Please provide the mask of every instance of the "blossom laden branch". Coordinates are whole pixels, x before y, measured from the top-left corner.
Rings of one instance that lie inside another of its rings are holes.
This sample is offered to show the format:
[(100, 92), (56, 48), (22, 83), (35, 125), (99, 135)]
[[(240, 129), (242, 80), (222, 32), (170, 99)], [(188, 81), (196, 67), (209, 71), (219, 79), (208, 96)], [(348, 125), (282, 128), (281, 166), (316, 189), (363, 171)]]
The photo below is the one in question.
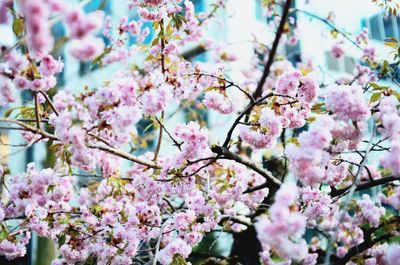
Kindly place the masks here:
[[(137, 163), (147, 166), (150, 168), (159, 169), (160, 167), (155, 163), (150, 162), (142, 160), (130, 154), (103, 144), (88, 144), (89, 148), (101, 150), (106, 152), (131, 161)], [(4, 119), (0, 119), (0, 122), (6, 123), (10, 123), (15, 124), (20, 126), (25, 130), (29, 131), (33, 133), (41, 135), (46, 138), (51, 139), (49, 140), (59, 141), (59, 138), (55, 135), (49, 133), (22, 122), (16, 120)]]
[(282, 184), (282, 182), (275, 177), (270, 173), (259, 167), (253, 163), (249, 161), (246, 160), (240, 156), (228, 150), (228, 148), (219, 146), (214, 146), (210, 149), (218, 155), (226, 159), (233, 160), (239, 163), (244, 165), (249, 168), (253, 170), (264, 177), (265, 178), (271, 182), (267, 184), (269, 185), (267, 186), (278, 186)]

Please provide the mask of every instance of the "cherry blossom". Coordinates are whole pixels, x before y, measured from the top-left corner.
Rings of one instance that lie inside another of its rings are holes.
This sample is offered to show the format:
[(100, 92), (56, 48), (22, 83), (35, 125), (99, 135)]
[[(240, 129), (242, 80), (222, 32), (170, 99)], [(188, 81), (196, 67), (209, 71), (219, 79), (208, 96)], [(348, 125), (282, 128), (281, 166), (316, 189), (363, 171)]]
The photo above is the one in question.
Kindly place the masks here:
[[(332, 14), (325, 18), (301, 9), (293, 9), (292, 1), (262, 1), (260, 8), (269, 18), (263, 31), (244, 43), (229, 43), (215, 33), (229, 31), (225, 18), (233, 19), (228, 1), (216, 0), (199, 12), (194, 0), (131, 0), (121, 3), (128, 13), (118, 18), (112, 13), (88, 8), (87, 1), (77, 2), (53, 0), (21, 1), (0, 0), (0, 24), (15, 36), (11, 45), (0, 45), (0, 106), (5, 112), (0, 120), (2, 156), (0, 167), (1, 200), (0, 205), (0, 254), (9, 260), (27, 255), (32, 237), (48, 238), (58, 250), (52, 265), (77, 264), (189, 264), (199, 257), (200, 262), (262, 264), (397, 264), (400, 246), (394, 242), (398, 235), (400, 200), (400, 117), (397, 73), (400, 55), (396, 38), (388, 38), (386, 45), (392, 55), (383, 54), (375, 42), (369, 41), (367, 28), (353, 35), (337, 26)], [(298, 53), (303, 31), (300, 13), (308, 14), (329, 28), (332, 34), (320, 34), (330, 43), (325, 47), (314, 47), (337, 59), (352, 56), (355, 67), (334, 74), (311, 55)], [(32, 147), (48, 156), (46, 167), (37, 157), (21, 171), (12, 163), (14, 155)], [(89, 76), (69, 76), (77, 62), (82, 67), (89, 65)], [(212, 249), (215, 244), (231, 250), (226, 256), (202, 249)], [(244, 58), (235, 46), (244, 44), (252, 54)], [(65, 32), (55, 34), (55, 28), (64, 28)], [(358, 51), (350, 54), (348, 45)], [(287, 53), (286, 44), (295, 52)], [(269, 32), (271, 39), (260, 35)]]

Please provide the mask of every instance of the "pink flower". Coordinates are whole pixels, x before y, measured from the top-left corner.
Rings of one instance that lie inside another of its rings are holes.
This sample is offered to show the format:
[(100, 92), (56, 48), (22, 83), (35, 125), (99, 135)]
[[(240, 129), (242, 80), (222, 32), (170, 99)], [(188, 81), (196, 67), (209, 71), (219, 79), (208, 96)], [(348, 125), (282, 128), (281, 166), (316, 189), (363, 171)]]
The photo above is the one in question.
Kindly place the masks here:
[(24, 15), (27, 34), (29, 43), (29, 47), (35, 54), (40, 56), (45, 54), (49, 52), (53, 47), (54, 40), (51, 34), (50, 27), (51, 26), (49, 20), (51, 14), (50, 10), (43, 0), (39, 0), (37, 1), (21, 1), (20, 4), (21, 10)]
[(313, 78), (309, 76), (304, 76), (300, 81), (301, 83), (298, 92), (298, 97), (297, 97), (300, 103), (306, 108), (311, 108), (314, 103), (316, 102), (318, 94), (319, 88), (317, 81)]
[(179, 141), (183, 141), (182, 150), (181, 156), (187, 159), (194, 159), (201, 155), (204, 149), (208, 148), (208, 133), (207, 129), (201, 128), (197, 122), (192, 121), (185, 124), (180, 124), (176, 126), (175, 131), (175, 135)]
[[(0, 222), (2, 222), (3, 221), (5, 217), (5, 213), (3, 208), (0, 204)], [(2, 177), (3, 175), (4, 174), (0, 174)]]
[(281, 95), (284, 95), (295, 96), (297, 92), (300, 85), (300, 82), (302, 75), (300, 72), (296, 71), (292, 72), (290, 72), (286, 73), (278, 78), (276, 85), (276, 92)]
[(234, 107), (230, 99), (222, 94), (214, 90), (212, 90), (206, 92), (203, 101), (203, 103), (207, 108), (215, 110), (223, 114), (228, 114), (234, 111)]
[(285, 183), (280, 188), (276, 194), (274, 202), (270, 209), (271, 218), (263, 217), (256, 224), (257, 235), (262, 245), (264, 250), (275, 249), (279, 256), (285, 259), (289, 258), (298, 261), (305, 259), (308, 253), (307, 244), (305, 240), (300, 238), (305, 233), (306, 219), (303, 215), (295, 211), (289, 211), (290, 206), (296, 203), (298, 196), (297, 187), (293, 184)]
[(145, 114), (149, 115), (153, 115), (161, 111), (165, 108), (172, 97), (171, 86), (167, 85), (163, 85), (144, 92), (142, 98), (142, 102), (144, 102), (143, 110)]
[(312, 226), (316, 225), (319, 223), (324, 221), (324, 219), (332, 215), (333, 211), (332, 200), (328, 194), (324, 193), (317, 189), (309, 187), (302, 188), (302, 193), (301, 197), (305, 206), (303, 213), (308, 219), (308, 224)]
[(171, 242), (164, 248), (159, 252), (159, 262), (164, 265), (165, 264), (171, 264), (172, 261), (174, 256), (178, 254), (184, 258), (188, 257), (192, 250), (190, 246), (181, 239), (180, 238), (176, 238)]
[(369, 33), (368, 28), (363, 28), (363, 29), (356, 37), (356, 41), (359, 45), (362, 44), (367, 44), (369, 40), (369, 36), (368, 38)]
[(40, 73), (45, 76), (50, 76), (61, 72), (63, 68), (64, 64), (63, 63), (59, 58), (59, 60), (55, 60), (51, 55), (45, 55), (45, 56), (41, 58), (41, 62), (39, 68)]
[(76, 39), (84, 39), (95, 33), (99, 31), (102, 26), (104, 17), (104, 12), (98, 11), (92, 12), (86, 15), (80, 7), (74, 7), (67, 11), (65, 18), (65, 22), (68, 27), (71, 38)]
[(276, 140), (282, 132), (282, 123), (280, 117), (276, 115), (274, 111), (269, 108), (262, 108), (259, 120), (260, 128), (257, 130), (253, 129), (249, 126), (243, 125), (238, 126), (239, 130), (239, 134), (242, 140), (250, 144), (256, 148), (265, 148), (274, 146), (276, 144)]
[(23, 90), (25, 89), (29, 89), (31, 86), (31, 81), (26, 78), (27, 77), (21, 76), (16, 76), (13, 81), (16, 88)]
[(332, 45), (331, 53), (332, 57), (336, 58), (337, 59), (342, 58), (345, 53), (344, 49), (343, 48), (341, 43), (336, 43), (333, 47)]
[(0, 78), (0, 106), (5, 107), (12, 103), (16, 101), (16, 99), (14, 96), (13, 86), (10, 80), (2, 77), (1, 75)]
[(11, 0), (4, 0), (0, 1), (0, 24), (7, 24), (9, 21), (10, 15), (8, 13), (8, 9), (12, 7), (13, 5), (13, 1)]
[(394, 265), (398, 264), (398, 263), (400, 259), (400, 245), (396, 244), (390, 244), (387, 249), (386, 254), (386, 259), (388, 263), (388, 265)]
[(290, 162), (290, 167), (298, 178), (304, 183), (312, 186), (321, 183), (326, 183), (330, 180), (327, 179), (326, 170), (329, 164), (329, 154), (323, 149), (329, 147), (332, 137), (331, 131), (335, 124), (331, 117), (327, 116), (319, 116), (315, 122), (311, 124), (309, 131), (301, 133), (299, 137), (299, 146), (292, 144), (288, 145), (286, 150), (287, 156)]
[(157, 6), (162, 4), (164, 1), (165, 0), (144, 0), (144, 4), (145, 3), (149, 5)]
[(367, 221), (371, 227), (378, 227), (380, 223), (380, 219), (385, 213), (385, 208), (378, 206), (373, 202), (368, 194), (363, 194), (362, 199), (362, 200), (357, 201), (358, 206), (359, 206), (361, 211), (358, 213), (358, 217), (364, 221)]
[(156, 11), (149, 11), (148, 9), (144, 8), (140, 8), (138, 9), (138, 13), (144, 20), (153, 21), (160, 21), (162, 18), (162, 16), (160, 12)]
[(328, 88), (325, 94), (325, 101), (326, 107), (328, 111), (332, 111), (336, 116), (339, 119), (346, 121), (350, 120), (355, 121), (363, 121), (367, 119), (370, 115), (370, 110), (367, 102), (364, 98), (362, 87), (357, 85), (333, 85)]
[(168, 43), (163, 50), (163, 54), (165, 55), (169, 55), (173, 54), (177, 52), (177, 49), (176, 44), (172, 43)]
[(104, 44), (102, 39), (98, 38), (91, 37), (87, 37), (81, 40), (72, 40), (70, 43), (69, 53), (76, 59), (84, 61), (88, 61), (93, 59), (100, 55), (104, 50)]
[(337, 257), (342, 258), (346, 255), (348, 251), (345, 247), (341, 246), (342, 247), (338, 247), (336, 250), (336, 253)]
[(381, 165), (385, 168), (386, 168), (390, 169), (393, 174), (399, 177), (400, 173), (400, 143), (399, 141), (395, 141), (391, 143), (390, 152), (382, 157), (381, 161)]
[(0, 242), (0, 255), (5, 255), (8, 260), (11, 260), (16, 258), (25, 256), (26, 252), (26, 248), (23, 244), (19, 243), (15, 243), (8, 241), (10, 240), (5, 239)]
[(381, 120), (386, 133), (390, 136), (393, 137), (397, 137), (400, 133), (400, 118), (399, 113), (397, 110), (398, 101), (396, 97), (394, 96), (390, 96), (388, 97), (384, 97), (380, 100), (379, 109), (379, 117)]
[(364, 53), (364, 57), (368, 60), (372, 61), (370, 62), (375, 62), (376, 60), (376, 49), (373, 47), (366, 47), (368, 48), (364, 48), (363, 53)]
[(7, 63), (11, 70), (16, 71), (14, 72), (18, 73), (23, 70), (28, 66), (29, 62), (27, 58), (25, 56), (18, 52), (14, 50), (13, 50), (6, 54), (5, 54), (4, 58), (7, 62)]

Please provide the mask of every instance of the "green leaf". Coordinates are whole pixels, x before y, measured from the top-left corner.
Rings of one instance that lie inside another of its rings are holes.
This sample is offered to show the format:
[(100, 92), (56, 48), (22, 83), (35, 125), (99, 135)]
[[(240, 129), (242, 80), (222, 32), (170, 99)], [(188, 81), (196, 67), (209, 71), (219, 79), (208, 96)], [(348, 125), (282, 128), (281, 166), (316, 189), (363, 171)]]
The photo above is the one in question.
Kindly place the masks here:
[(101, 54), (92, 61), (93, 66), (94, 65), (98, 64), (101, 68), (103, 66), (102, 61), (102, 60), (106, 55), (110, 53), (112, 49), (110, 48), (106, 48), (102, 54)]
[(59, 247), (63, 245), (65, 243), (66, 239), (66, 238), (65, 234), (61, 234), (57, 236), (58, 238), (58, 243)]
[(172, 263), (171, 261), (171, 265), (187, 265), (187, 263), (184, 258), (180, 255), (176, 254), (173, 258)]
[(391, 87), (386, 86), (382, 86), (376, 83), (372, 82), (371, 84), (370, 82), (370, 86), (374, 89), (372, 90), (386, 90), (390, 88)]
[(1, 241), (7, 238), (8, 234), (9, 233), (5, 230), (1, 230), (0, 233), (0, 241)]
[(21, 18), (17, 18), (15, 19), (14, 19), (12, 27), (14, 33), (17, 37), (21, 37), (24, 31), (24, 20)]
[(371, 103), (375, 102), (379, 100), (381, 96), (381, 93), (376, 93), (372, 95), (370, 99), (370, 103)]
[(8, 118), (12, 113), (15, 109), (16, 108), (10, 108), (12, 109), (8, 109), (4, 114), (4, 118)]
[(323, 113), (326, 111), (325, 106), (325, 104), (323, 103), (319, 103), (315, 104), (312, 108), (312, 110), (313, 112), (318, 114)]
[(95, 211), (93, 212), (97, 213), (96, 214), (102, 211), (102, 209), (103, 209), (101, 205), (97, 204), (94, 205), (90, 208)]
[(61, 224), (68, 224), (70, 220), (70, 217), (68, 216), (64, 218), (63, 218), (58, 222)]
[(185, 21), (185, 19), (181, 14), (177, 13), (172, 17), (172, 23), (173, 23), (175, 28), (178, 30), (180, 29)]
[(55, 53), (59, 53), (64, 45), (69, 41), (69, 38), (67, 37), (59, 37), (61, 38), (57, 38), (54, 44), (54, 46), (53, 50)]
[(54, 190), (55, 186), (53, 185), (49, 185), (47, 189), (47, 192), (52, 192)]
[(374, 90), (380, 90), (381, 88), (382, 87), (377, 84), (378, 83), (371, 82), (370, 85)]
[(156, 38), (152, 41), (151, 46), (154, 46), (158, 44), (159, 42), (159, 38), (158, 37)]

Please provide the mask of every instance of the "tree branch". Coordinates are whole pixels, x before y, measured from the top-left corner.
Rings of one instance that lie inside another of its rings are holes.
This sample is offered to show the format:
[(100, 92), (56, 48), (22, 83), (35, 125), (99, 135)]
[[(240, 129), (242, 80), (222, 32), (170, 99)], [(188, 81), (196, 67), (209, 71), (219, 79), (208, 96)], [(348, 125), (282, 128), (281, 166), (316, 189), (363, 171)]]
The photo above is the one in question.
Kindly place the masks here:
[(59, 115), (59, 113), (57, 109), (55, 107), (52, 101), (48, 95), (46, 95), (48, 94), (42, 91), (39, 92), (45, 97), (45, 98), (50, 107), (57, 116)]
[(268, 186), (268, 187), (273, 186), (279, 186), (283, 183), (282, 182), (276, 178), (270, 173), (259, 167), (250, 161), (246, 160), (240, 156), (228, 150), (228, 148), (224, 147), (216, 146), (214, 146), (210, 149), (219, 156), (223, 156), (220, 158), (223, 158), (235, 161), (251, 169), (261, 175), (268, 180), (271, 181)]
[(253, 94), (253, 98), (256, 99), (262, 94), (262, 89), (270, 72), (270, 69), (274, 60), (276, 53), (281, 37), (283, 33), (285, 24), (288, 17), (289, 11), (291, 4), (291, 0), (287, 0), (283, 8), (283, 11), (276, 35), (271, 49), (269, 55), (268, 59), (263, 72), (262, 76), (254, 93)]
[(39, 130), (41, 129), (41, 120), (39, 108), (40, 105), (39, 100), (37, 94), (37, 92), (34, 92), (33, 97), (34, 95), (34, 99), (35, 113), (36, 125)]
[[(132, 155), (121, 150), (113, 148), (112, 147), (101, 144), (87, 144), (88, 148), (97, 149), (117, 156), (136, 163), (141, 164), (145, 166), (148, 166), (149, 168), (160, 169), (160, 168), (156, 163), (143, 160), (140, 159), (135, 156)], [(15, 124), (21, 127), (27, 131), (33, 132), (33, 133), (42, 135), (45, 139), (46, 138), (56, 141), (60, 141), (59, 140), (57, 136), (22, 122), (16, 120), (0, 119), (0, 122)]]
[[(355, 191), (359, 191), (367, 189), (373, 187), (382, 185), (398, 180), (400, 180), (400, 177), (392, 176), (388, 176), (390, 177), (380, 178), (382, 179), (373, 180), (359, 184), (356, 188)], [(336, 190), (337, 189), (335, 189), (330, 192), (330, 196), (333, 197), (341, 196), (342, 195), (346, 193), (350, 190), (351, 186), (345, 188)]]
[(123, 151), (101, 144), (89, 144), (87, 145), (89, 148), (101, 150), (103, 151), (114, 155), (125, 159), (142, 165), (147, 166), (150, 168), (159, 169), (161, 168), (154, 162), (153, 162), (142, 160), (138, 158), (137, 157)]

